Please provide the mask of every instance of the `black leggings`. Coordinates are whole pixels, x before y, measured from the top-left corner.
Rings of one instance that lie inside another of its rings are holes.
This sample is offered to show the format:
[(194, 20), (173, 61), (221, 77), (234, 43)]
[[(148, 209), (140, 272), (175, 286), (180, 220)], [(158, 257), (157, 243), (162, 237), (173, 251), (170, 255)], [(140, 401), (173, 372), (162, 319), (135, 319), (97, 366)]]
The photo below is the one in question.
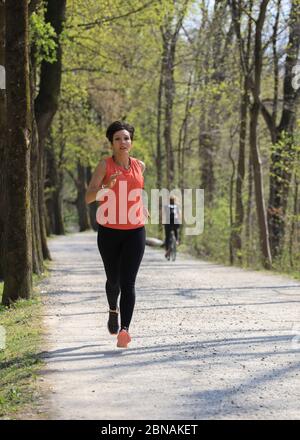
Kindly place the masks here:
[(168, 250), (170, 235), (172, 230), (174, 230), (176, 241), (178, 241), (178, 238), (179, 224), (166, 224), (164, 225), (165, 229), (165, 249)]
[(126, 230), (114, 229), (98, 225), (98, 235), (97, 239), (99, 251), (103, 261), (107, 278), (106, 285), (106, 293), (110, 309), (115, 310), (117, 307), (118, 297), (121, 290), (120, 303), (121, 328), (125, 327), (129, 328), (135, 304), (135, 282), (138, 270), (144, 253), (145, 245), (145, 226), (134, 229)]

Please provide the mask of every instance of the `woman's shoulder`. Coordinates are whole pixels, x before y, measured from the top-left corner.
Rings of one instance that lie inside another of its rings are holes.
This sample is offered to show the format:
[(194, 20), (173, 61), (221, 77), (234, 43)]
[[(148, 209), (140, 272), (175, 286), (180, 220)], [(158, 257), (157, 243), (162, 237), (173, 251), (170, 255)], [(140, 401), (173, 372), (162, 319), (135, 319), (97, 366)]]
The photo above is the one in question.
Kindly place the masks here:
[(141, 168), (142, 172), (143, 173), (145, 169), (145, 163), (139, 159), (132, 157), (129, 158)]
[(99, 162), (100, 163), (102, 167), (106, 168), (112, 161), (112, 157), (110, 156), (104, 156), (106, 157), (102, 157)]
[(106, 156), (101, 158), (100, 159), (98, 165), (98, 169), (103, 172), (109, 172), (109, 170), (112, 164), (111, 162), (112, 158), (110, 156)]

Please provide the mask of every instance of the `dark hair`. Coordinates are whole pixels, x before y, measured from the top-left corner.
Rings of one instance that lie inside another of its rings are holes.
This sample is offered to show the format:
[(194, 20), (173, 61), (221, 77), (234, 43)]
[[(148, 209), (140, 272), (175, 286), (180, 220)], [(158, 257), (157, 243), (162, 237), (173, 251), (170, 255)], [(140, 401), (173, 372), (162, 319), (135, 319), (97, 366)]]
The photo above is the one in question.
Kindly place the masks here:
[(120, 130), (126, 130), (128, 131), (130, 135), (131, 141), (133, 140), (134, 130), (135, 132), (134, 127), (129, 124), (125, 122), (120, 121), (116, 121), (109, 125), (108, 129), (107, 127), (106, 135), (107, 139), (112, 143), (113, 143), (113, 137), (114, 133)]

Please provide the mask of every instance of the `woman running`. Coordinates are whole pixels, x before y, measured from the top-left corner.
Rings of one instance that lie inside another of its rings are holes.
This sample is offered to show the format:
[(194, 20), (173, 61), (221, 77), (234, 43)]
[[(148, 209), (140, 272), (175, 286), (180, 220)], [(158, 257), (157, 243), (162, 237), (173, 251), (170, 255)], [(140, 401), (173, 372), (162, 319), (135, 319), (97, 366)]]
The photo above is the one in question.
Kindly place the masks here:
[[(112, 149), (112, 156), (101, 160), (95, 170), (86, 193), (86, 203), (101, 201), (97, 212), (98, 232), (97, 242), (100, 254), (102, 258), (106, 274), (106, 293), (109, 306), (109, 316), (107, 325), (110, 333), (117, 336), (117, 347), (126, 348), (131, 339), (129, 332), (129, 328), (133, 313), (135, 302), (135, 281), (145, 248), (145, 225), (141, 192), (144, 186), (143, 173), (146, 165), (141, 161), (130, 156), (134, 132), (134, 127), (124, 122), (115, 121), (108, 128), (106, 134)], [(120, 306), (117, 305), (120, 294)], [(119, 324), (119, 310), (120, 312), (120, 327)]]

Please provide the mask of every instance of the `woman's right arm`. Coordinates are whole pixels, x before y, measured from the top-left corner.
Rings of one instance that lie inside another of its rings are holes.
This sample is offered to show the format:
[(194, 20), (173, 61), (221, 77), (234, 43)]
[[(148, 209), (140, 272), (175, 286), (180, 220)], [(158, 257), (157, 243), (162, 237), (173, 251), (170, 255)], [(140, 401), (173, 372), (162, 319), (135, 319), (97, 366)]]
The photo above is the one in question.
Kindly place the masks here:
[(101, 160), (97, 166), (93, 174), (90, 182), (86, 192), (85, 198), (86, 204), (93, 203), (96, 199), (96, 195), (100, 188), (106, 173), (106, 164), (105, 160)]

